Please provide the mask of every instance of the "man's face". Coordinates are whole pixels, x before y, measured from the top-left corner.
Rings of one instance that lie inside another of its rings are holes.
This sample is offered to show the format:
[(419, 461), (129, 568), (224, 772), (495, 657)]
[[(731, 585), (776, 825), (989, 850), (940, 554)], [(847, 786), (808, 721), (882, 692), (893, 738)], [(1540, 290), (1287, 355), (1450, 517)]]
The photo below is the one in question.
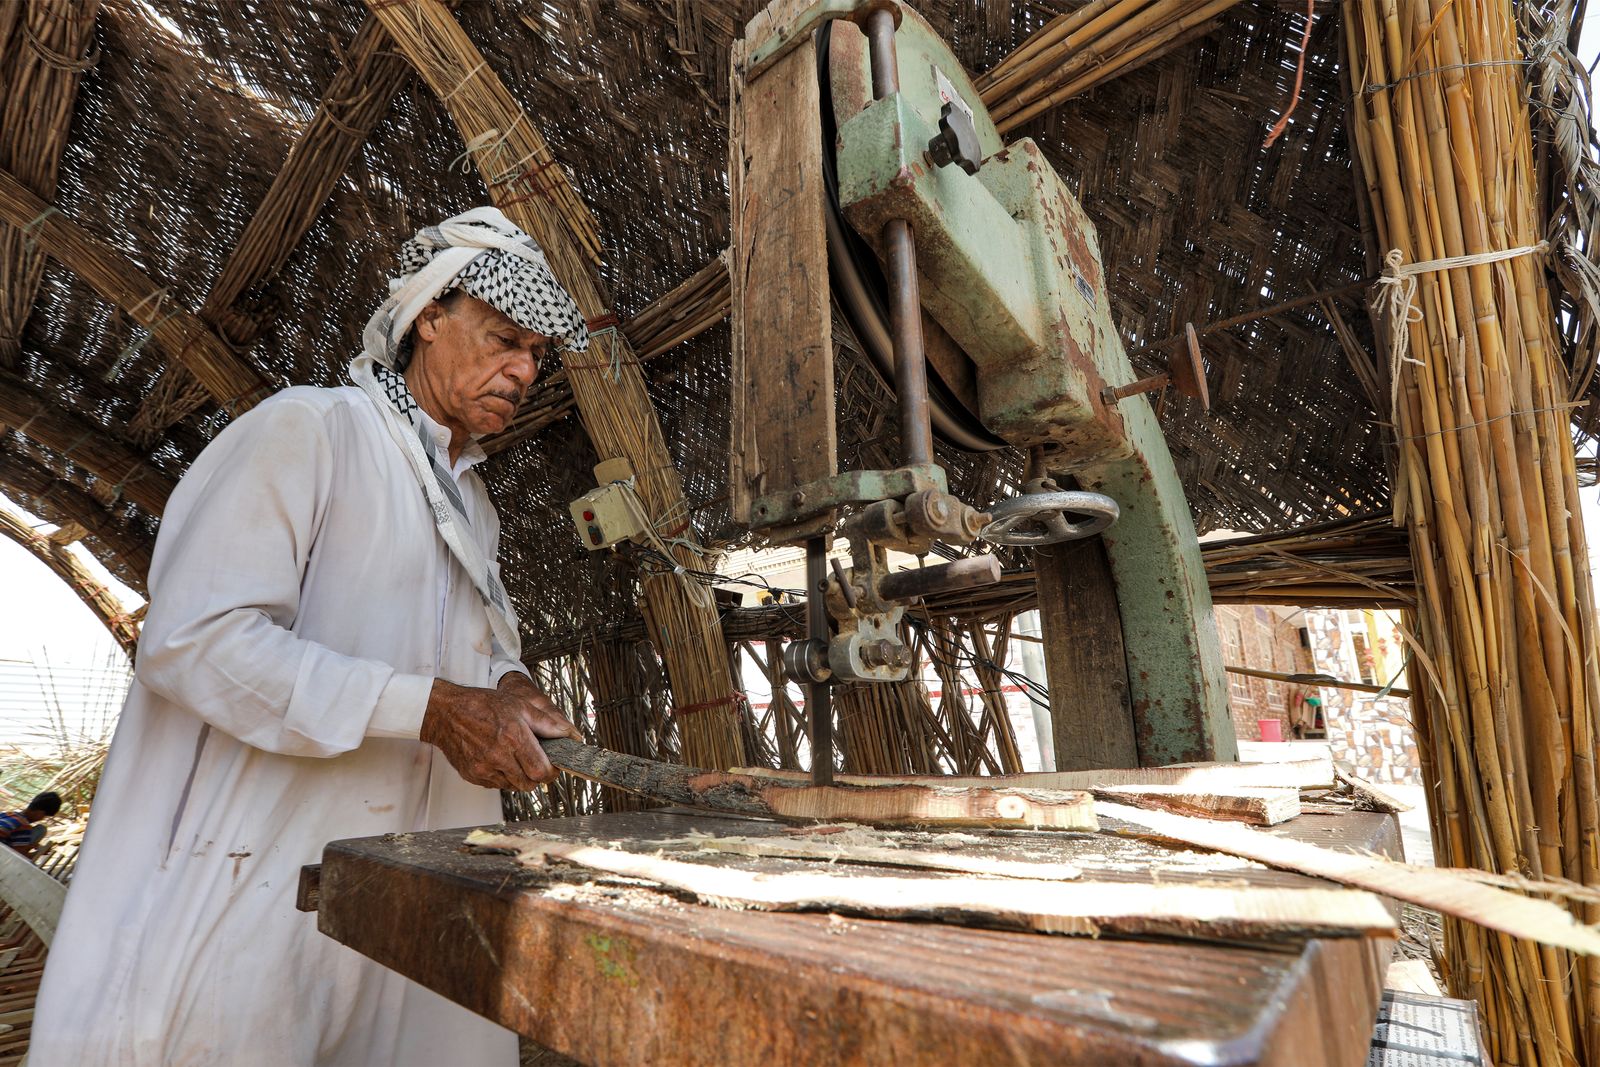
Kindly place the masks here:
[(494, 434), (507, 427), (538, 374), (540, 365), (550, 346), (549, 336), (523, 329), (492, 305), (461, 293), (443, 303), (430, 304), (416, 319), (417, 352), (406, 376), (424, 409), (446, 427), (476, 435)]

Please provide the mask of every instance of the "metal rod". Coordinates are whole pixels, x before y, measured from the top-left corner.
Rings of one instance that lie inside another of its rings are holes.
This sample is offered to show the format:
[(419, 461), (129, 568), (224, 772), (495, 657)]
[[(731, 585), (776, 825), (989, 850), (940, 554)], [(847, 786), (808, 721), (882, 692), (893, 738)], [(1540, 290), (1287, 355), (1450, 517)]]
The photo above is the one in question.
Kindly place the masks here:
[(893, 12), (886, 8), (880, 7), (869, 14), (866, 19), (865, 31), (869, 42), (873, 91), (875, 101), (899, 91), (897, 55), (894, 42), (895, 24)]
[(1102, 401), (1108, 404), (1132, 396), (1164, 388), (1171, 383), (1171, 372), (1162, 372), (1119, 387), (1106, 387), (1102, 394)]
[(838, 583), (843, 597), (848, 607), (853, 611), (856, 606), (856, 599), (854, 590), (844, 571), (842, 564), (838, 558), (829, 558), (833, 573)]
[[(810, 721), (813, 783), (828, 786), (833, 780), (833, 728), (831, 708), (831, 684), (827, 682), (814, 682), (807, 685), (807, 710)], [(825, 536), (815, 536), (806, 541), (806, 565), (808, 637), (826, 647), (830, 636), (825, 598), (828, 581), (828, 567)]]
[(995, 584), (1001, 580), (1001, 569), (998, 559), (990, 554), (935, 566), (899, 571), (886, 575), (878, 581), (878, 592), (883, 599), (900, 601), (934, 594)]
[(907, 466), (930, 464), (933, 457), (928, 397), (927, 374), (914, 240), (909, 223), (903, 219), (893, 219), (884, 224), (883, 234), (888, 270), (891, 330), (901, 427), (903, 464)]

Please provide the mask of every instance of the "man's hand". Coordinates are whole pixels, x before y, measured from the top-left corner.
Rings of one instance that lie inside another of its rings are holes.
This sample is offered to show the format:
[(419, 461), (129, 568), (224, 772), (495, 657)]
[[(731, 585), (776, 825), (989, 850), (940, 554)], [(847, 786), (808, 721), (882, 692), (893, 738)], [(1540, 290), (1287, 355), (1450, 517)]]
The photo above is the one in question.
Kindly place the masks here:
[(469, 782), (489, 788), (530, 790), (558, 775), (536, 739), (568, 736), (581, 741), (582, 735), (547, 696), (524, 675), (512, 672), (503, 677), (498, 689), (464, 687), (438, 679), (434, 682), (419, 738), (439, 748), (453, 767)]

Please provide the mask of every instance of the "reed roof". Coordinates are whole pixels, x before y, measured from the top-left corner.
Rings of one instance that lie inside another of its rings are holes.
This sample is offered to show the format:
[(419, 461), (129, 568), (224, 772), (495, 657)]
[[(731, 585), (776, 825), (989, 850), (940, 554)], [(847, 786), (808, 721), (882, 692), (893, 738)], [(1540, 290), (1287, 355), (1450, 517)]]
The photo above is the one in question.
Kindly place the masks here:
[[(1345, 137), (1337, 17), (1330, 6), (1312, 31), (1301, 95), (1287, 133), (1270, 149), (1261, 140), (1292, 95), (1305, 6), (1248, 0), (1227, 13), (1212, 32), (1029, 123), (1017, 132), (1037, 139), (1098, 224), (1117, 320), (1140, 370), (1155, 369), (1165, 356), (1138, 350), (1181, 330), (1360, 280), (1368, 273)], [(64, 138), (58, 185), (42, 194), (66, 216), (134, 262), (180, 307), (200, 311), (252, 216), (344, 64), (368, 12), (353, 0), (101, 0)], [(597, 218), (606, 253), (603, 277), (625, 322), (714, 259), (726, 245), (726, 58), (737, 27), (760, 5), (654, 0), (466, 0), (457, 11), (464, 28), (552, 144)], [(1204, 337), (1214, 409), (1208, 418), (1184, 401), (1169, 404), (1165, 424), (1200, 529), (1275, 530), (1383, 507), (1389, 494), (1379, 418), (1322, 310), (1315, 304)], [(443, 105), (404, 70), (387, 74), (400, 87), (277, 273), (206, 316), (272, 385), (337, 384), (384, 286), (396, 245), (420, 225), (486, 201)], [(48, 444), (15, 431), (23, 416), (0, 406), (0, 487), (49, 511), (89, 499), (117, 529), (91, 539), (106, 555), (149, 540), (158, 519), (110, 478), (91, 474), (99, 449), (131, 449), (162, 479), (175, 478), (228, 417), (168, 368), (167, 353), (67, 267), (50, 260), (9, 367), (5, 384), (67, 416), (88, 436), (74, 444), (65, 429)], [(566, 529), (565, 502), (590, 485), (590, 452), (572, 413), (490, 462), (487, 479), (504, 517), (504, 571), (532, 629), (580, 624), (626, 611), (617, 565), (586, 553)], [(710, 540), (734, 536), (726, 518), (727, 327), (719, 324), (646, 365), (658, 410), (700, 532)], [(931, 0), (915, 3), (974, 73), (991, 67), (1070, 0)], [(843, 460), (856, 465), (893, 452), (893, 413), (884, 384), (847, 343), (841, 353)], [(1015, 487), (1017, 456), (950, 457), (959, 483), (980, 502)], [(0, 18), (0, 73), (35, 44)], [(1357, 294), (1340, 305), (1356, 332), (1366, 329)]]

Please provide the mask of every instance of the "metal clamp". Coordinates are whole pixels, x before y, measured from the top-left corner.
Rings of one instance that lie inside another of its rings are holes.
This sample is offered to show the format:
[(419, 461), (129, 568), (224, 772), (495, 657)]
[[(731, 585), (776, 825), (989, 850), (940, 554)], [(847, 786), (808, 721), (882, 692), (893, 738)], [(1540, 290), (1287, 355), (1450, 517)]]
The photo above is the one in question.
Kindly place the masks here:
[[(991, 520), (982, 533), (982, 538), (993, 544), (1036, 547), (1095, 536), (1111, 526), (1121, 514), (1116, 500), (1103, 494), (1083, 491), (1056, 491), (1025, 494), (993, 505), (990, 510)], [(1070, 522), (1067, 514), (1086, 516), (1083, 521)]]

